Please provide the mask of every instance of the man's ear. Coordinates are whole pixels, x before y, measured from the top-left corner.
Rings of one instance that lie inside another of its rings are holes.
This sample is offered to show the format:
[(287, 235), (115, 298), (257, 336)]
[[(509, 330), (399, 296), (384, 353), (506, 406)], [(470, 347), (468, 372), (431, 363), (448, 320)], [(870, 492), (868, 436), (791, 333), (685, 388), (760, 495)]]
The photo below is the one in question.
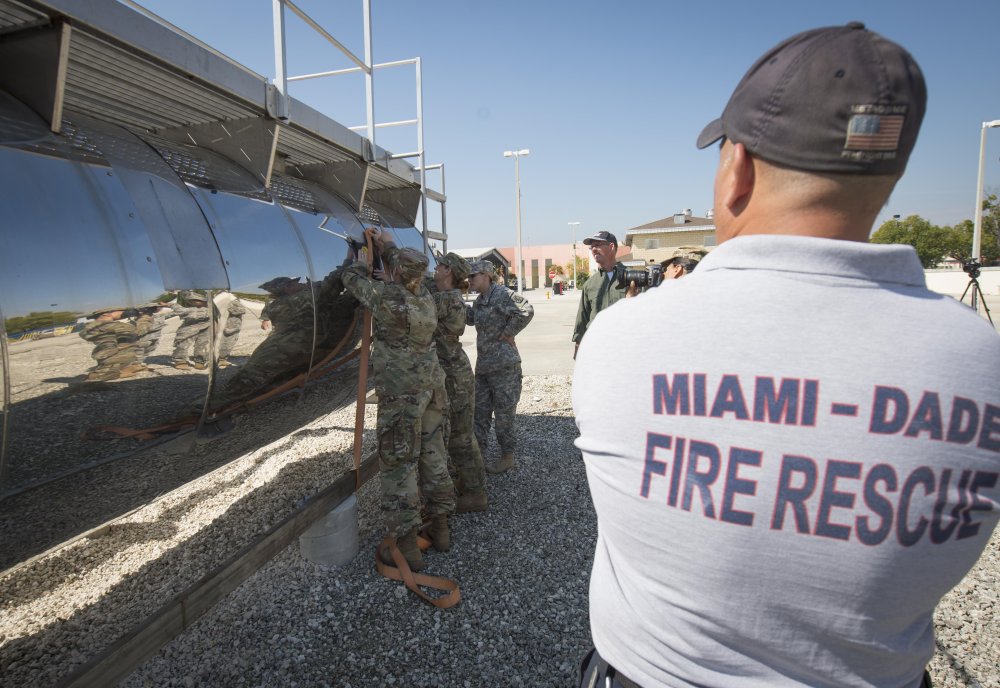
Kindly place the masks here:
[(755, 172), (752, 158), (742, 143), (736, 143), (730, 148), (729, 159), (724, 166), (724, 176), (722, 181), (721, 200), (733, 215), (738, 215), (746, 205), (754, 188), (755, 180)]

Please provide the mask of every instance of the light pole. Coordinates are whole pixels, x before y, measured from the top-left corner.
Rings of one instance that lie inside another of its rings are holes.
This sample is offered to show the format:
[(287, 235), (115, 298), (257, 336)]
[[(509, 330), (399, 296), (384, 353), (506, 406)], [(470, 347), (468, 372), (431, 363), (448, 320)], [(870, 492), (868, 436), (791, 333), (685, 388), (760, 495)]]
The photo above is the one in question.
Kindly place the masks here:
[(976, 207), (974, 215), (974, 232), (972, 252), (972, 259), (978, 261), (981, 257), (982, 204), (983, 198), (983, 185), (986, 133), (987, 128), (1000, 127), (1000, 119), (989, 122), (982, 122), (981, 141), (978, 174)]
[(523, 295), (523, 285), (524, 273), (521, 255), (521, 223), (520, 200), (519, 165), (519, 157), (523, 155), (526, 156), (531, 153), (527, 148), (519, 151), (504, 151), (504, 157), (515, 157), (516, 183), (517, 230), (515, 257), (517, 273), (517, 280), (518, 294)]
[(581, 223), (579, 222), (569, 222), (568, 225), (573, 226), (573, 260), (572, 265), (574, 289), (577, 289), (577, 246), (575, 236), (576, 227)]

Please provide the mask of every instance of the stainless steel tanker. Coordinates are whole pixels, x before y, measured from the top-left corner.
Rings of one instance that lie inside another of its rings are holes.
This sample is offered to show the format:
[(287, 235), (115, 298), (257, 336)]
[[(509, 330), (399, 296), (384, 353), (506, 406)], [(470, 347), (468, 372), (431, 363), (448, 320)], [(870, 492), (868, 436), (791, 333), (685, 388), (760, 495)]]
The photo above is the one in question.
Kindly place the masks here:
[(0, 187), (3, 199), (0, 238), (0, 306), (3, 407), (0, 440), (0, 571), (284, 434), (311, 419), (295, 417), (294, 401), (308, 389), (348, 401), (357, 381), (358, 303), (344, 292), (337, 275), (363, 242), (365, 227), (377, 224), (391, 229), (400, 244), (424, 248), (423, 236), (403, 214), (370, 201), (357, 208), (332, 190), (276, 166), (267, 183), (232, 160), (207, 149), (67, 111), (58, 134), (33, 109), (9, 93), (0, 90)]

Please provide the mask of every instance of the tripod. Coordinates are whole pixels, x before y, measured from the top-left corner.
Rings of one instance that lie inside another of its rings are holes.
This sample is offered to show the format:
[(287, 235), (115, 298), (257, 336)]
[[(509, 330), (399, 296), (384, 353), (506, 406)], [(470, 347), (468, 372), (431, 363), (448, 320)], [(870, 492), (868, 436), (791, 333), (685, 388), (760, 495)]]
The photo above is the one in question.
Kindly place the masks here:
[(971, 291), (970, 300), (970, 305), (972, 309), (978, 312), (978, 305), (980, 301), (992, 326), (993, 324), (989, 309), (987, 305), (977, 278), (980, 274), (978, 266), (966, 264), (964, 267), (965, 271), (970, 275), (970, 280), (960, 299), (964, 302), (965, 295)]

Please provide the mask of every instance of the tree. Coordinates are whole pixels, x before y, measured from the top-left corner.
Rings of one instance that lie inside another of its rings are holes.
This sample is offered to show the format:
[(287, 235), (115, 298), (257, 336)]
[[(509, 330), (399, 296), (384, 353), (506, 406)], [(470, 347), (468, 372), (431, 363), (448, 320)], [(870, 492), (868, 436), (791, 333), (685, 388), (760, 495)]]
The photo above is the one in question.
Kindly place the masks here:
[(80, 314), (75, 312), (61, 311), (63, 312), (44, 311), (38, 312), (32, 311), (26, 316), (15, 316), (4, 320), (5, 331), (8, 336), (36, 330), (41, 330), (75, 323)]
[[(991, 265), (1000, 262), (1000, 231), (998, 231), (998, 219), (1000, 219), (1000, 204), (997, 190), (988, 190), (983, 202), (983, 210), (981, 248), (981, 257), (985, 265)], [(974, 232), (974, 221), (967, 219), (949, 228), (942, 228), (950, 231), (948, 255), (960, 261), (964, 262), (971, 258)]]
[(940, 227), (917, 215), (912, 215), (901, 221), (893, 220), (885, 222), (872, 236), (869, 242), (883, 244), (907, 244), (914, 247), (921, 262), (925, 269), (934, 268), (950, 255), (956, 244), (954, 230), (949, 227)]
[(574, 266), (572, 260), (565, 266), (565, 274), (571, 275), (571, 279), (575, 280), (579, 287), (589, 276), (589, 258), (585, 255), (576, 255), (576, 269), (574, 275)]

